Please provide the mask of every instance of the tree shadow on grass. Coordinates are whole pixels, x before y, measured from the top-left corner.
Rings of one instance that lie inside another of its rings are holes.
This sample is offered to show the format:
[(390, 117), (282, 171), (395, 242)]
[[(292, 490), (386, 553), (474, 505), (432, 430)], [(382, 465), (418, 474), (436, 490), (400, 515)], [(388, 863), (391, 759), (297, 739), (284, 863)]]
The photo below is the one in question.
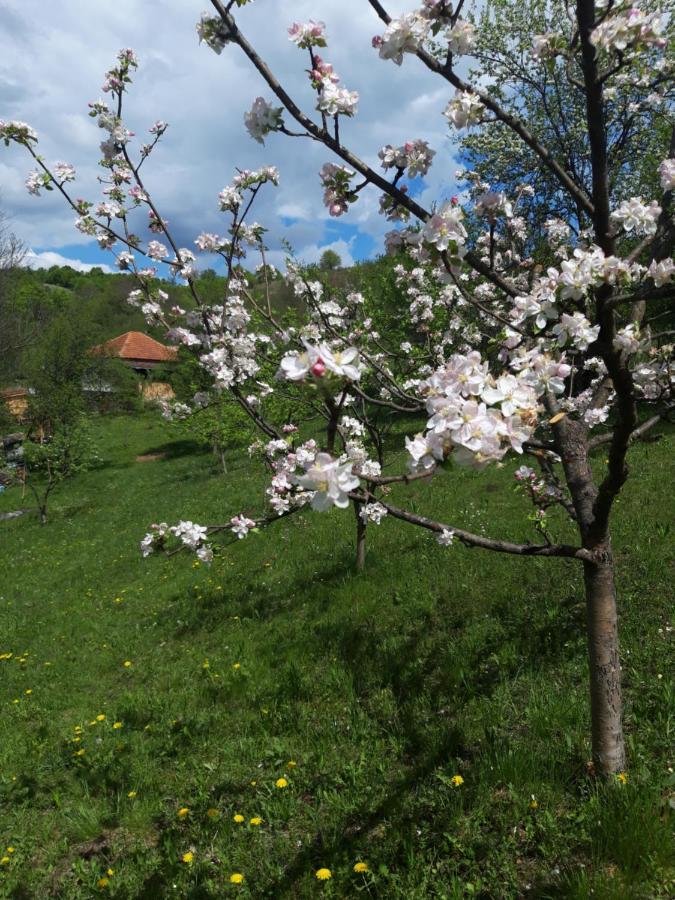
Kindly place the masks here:
[(208, 449), (198, 442), (190, 439), (181, 439), (172, 441), (143, 450), (140, 456), (153, 457), (158, 457), (157, 461), (170, 461), (187, 456), (200, 456), (208, 454)]
[[(469, 743), (453, 716), (453, 711), (474, 699), (489, 699), (500, 684), (518, 676), (524, 666), (559, 668), (562, 655), (567, 653), (568, 638), (579, 633), (581, 619), (578, 603), (572, 598), (561, 603), (561, 616), (553, 626), (561, 631), (554, 643), (543, 640), (552, 627), (550, 623), (532, 626), (531, 619), (512, 617), (508, 630), (461, 660), (461, 674), (449, 683), (445, 678), (438, 643), (431, 643), (420, 657), (420, 644), (429, 627), (429, 622), (420, 623), (404, 642), (383, 654), (381, 641), (367, 625), (332, 624), (333, 643), (331, 648), (350, 672), (362, 709), (369, 698), (388, 688), (395, 701), (397, 711), (386, 727), (395, 731), (401, 743), (399, 762), (409, 766), (404, 775), (389, 786), (385, 796), (373, 807), (354, 808), (344, 815), (339, 825), (331, 825), (330, 837), (321, 829), (317, 830), (311, 842), (296, 854), (282, 875), (261, 889), (260, 897), (291, 897), (301, 895), (299, 881), (306, 878), (308, 872), (332, 859), (357, 859), (362, 855), (365, 837), (384, 822), (401, 843), (424, 821), (424, 813), (412, 799), (419, 793), (421, 785), (450, 760), (461, 759), (470, 766), (478, 754), (510, 752), (509, 747), (488, 739), (480, 749)], [(572, 776), (583, 768), (572, 752), (556, 751), (556, 755), (539, 762), (531, 772), (544, 777), (563, 778)], [(524, 658), (495, 669), (482, 667), (480, 663), (493, 652), (498, 651), (505, 641), (514, 643)], [(440, 842), (460, 813), (453, 807), (433, 810), (432, 830)], [(424, 690), (427, 702), (427, 724), (415, 714)], [(400, 847), (400, 865), (406, 864)], [(328, 635), (318, 635), (325, 654), (323, 639)]]

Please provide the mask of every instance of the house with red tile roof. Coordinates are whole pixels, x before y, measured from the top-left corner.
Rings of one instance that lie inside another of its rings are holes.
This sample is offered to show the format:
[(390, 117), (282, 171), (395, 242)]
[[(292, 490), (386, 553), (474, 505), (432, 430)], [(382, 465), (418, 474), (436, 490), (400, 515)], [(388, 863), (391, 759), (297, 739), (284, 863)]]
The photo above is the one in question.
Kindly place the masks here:
[(123, 334), (102, 344), (92, 348), (91, 353), (121, 359), (137, 371), (144, 374), (160, 365), (177, 360), (178, 348), (165, 345), (141, 332), (131, 331)]
[[(178, 347), (165, 345), (141, 332), (131, 331), (92, 348), (89, 353), (120, 359), (145, 379), (154, 368), (177, 361)], [(149, 381), (139, 385), (139, 389), (146, 401), (171, 400), (175, 395), (169, 382)]]

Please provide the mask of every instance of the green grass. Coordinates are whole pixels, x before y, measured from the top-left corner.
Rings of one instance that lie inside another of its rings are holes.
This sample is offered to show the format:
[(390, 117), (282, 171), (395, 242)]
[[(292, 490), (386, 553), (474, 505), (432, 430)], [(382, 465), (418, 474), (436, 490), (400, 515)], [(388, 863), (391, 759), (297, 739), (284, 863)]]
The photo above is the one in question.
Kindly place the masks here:
[[(628, 784), (598, 785), (586, 772), (590, 754), (582, 591), (579, 567), (569, 561), (532, 560), (437, 546), (431, 537), (392, 520), (370, 529), (367, 572), (353, 575), (353, 514), (299, 515), (229, 547), (209, 568), (186, 556), (141, 560), (137, 545), (150, 522), (186, 518), (211, 523), (260, 508), (265, 478), (233, 452), (229, 477), (220, 476), (212, 460), (151, 417), (104, 419), (97, 424), (106, 463), (55, 493), (50, 523), (42, 529), (32, 514), (0, 525), (0, 652), (14, 655), (0, 662), (0, 850), (15, 848), (0, 870), (0, 898), (63, 898), (379, 897), (384, 898), (667, 898), (675, 892), (671, 819), (673, 802), (672, 563), (663, 556), (673, 531), (666, 487), (672, 480), (672, 439), (637, 446), (631, 451), (633, 476), (617, 505), (614, 541), (617, 553), (630, 773)], [(526, 502), (513, 491), (512, 465), (480, 474), (455, 470), (439, 476), (434, 492), (415, 485), (394, 492), (412, 507), (496, 535), (529, 538)], [(0, 497), (0, 512), (28, 504), (14, 488)], [(165, 451), (161, 460), (135, 463), (137, 454)], [(313, 874), (327, 866), (334, 877), (321, 884)], [(368, 875), (352, 873), (358, 860), (368, 861)], [(234, 871), (246, 875), (241, 887), (228, 882)], [(106, 888), (96, 885), (112, 869)]]

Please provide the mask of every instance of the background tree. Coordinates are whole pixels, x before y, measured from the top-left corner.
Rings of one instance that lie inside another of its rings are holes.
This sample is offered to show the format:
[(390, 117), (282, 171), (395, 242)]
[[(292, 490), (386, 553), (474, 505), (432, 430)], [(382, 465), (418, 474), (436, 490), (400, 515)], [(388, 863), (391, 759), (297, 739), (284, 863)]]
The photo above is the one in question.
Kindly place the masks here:
[(13, 275), (23, 262), (27, 251), (25, 244), (11, 230), (7, 215), (0, 208), (0, 379), (11, 370), (11, 366), (18, 353), (28, 344), (32, 331), (27, 325), (17, 306)]
[(341, 267), (342, 262), (341, 258), (337, 252), (331, 249), (326, 249), (322, 254), (320, 258), (319, 267), (322, 271), (331, 271)]

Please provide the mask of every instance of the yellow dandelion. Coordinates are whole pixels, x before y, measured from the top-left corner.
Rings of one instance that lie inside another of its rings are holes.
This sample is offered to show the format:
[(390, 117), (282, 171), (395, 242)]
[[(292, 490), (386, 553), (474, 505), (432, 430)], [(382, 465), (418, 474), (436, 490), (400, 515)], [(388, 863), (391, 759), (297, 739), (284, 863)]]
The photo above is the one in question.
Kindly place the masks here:
[(294, 760), (289, 760), (287, 764), (287, 768), (292, 769), (296, 767), (298, 763)]
[(244, 875), (240, 873), (233, 873), (230, 877), (230, 883), (235, 884), (242, 884), (245, 879)]
[(108, 868), (106, 873), (108, 876), (112, 876), (114, 875), (114, 871), (112, 868)]
[(0, 866), (5, 866), (9, 864), (11, 860), (9, 856), (3, 856), (0, 860)]
[(206, 659), (202, 664), (202, 668), (205, 669), (206, 669), (210, 668), (210, 664), (208, 659)]
[(262, 823), (262, 818), (257, 816), (250, 819), (249, 824), (255, 826), (260, 826)]
[(113, 729), (118, 730), (122, 728), (123, 726), (122, 722), (118, 722), (120, 721), (113, 723)]
[(123, 665), (125, 668), (129, 668), (132, 667), (132, 662), (129, 660), (125, 660), (127, 661), (124, 661)]
[(178, 810), (177, 815), (179, 819), (185, 818), (189, 813), (189, 808), (187, 807), (183, 807)]
[(9, 854), (13, 854), (15, 852), (15, 848), (12, 846), (10, 846), (6, 848), (6, 852)]
[(108, 877), (101, 877), (97, 882), (97, 884), (98, 888), (103, 889), (107, 888), (110, 882)]
[(275, 786), (279, 789), (283, 789), (287, 787), (288, 787), (288, 782), (285, 778), (281, 777), (275, 782)]
[(625, 772), (619, 772), (616, 777), (618, 782), (622, 784), (623, 785), (627, 784), (629, 777), (627, 773)]
[(96, 716), (96, 721), (99, 722), (100, 722), (104, 721), (106, 717), (105, 714), (100, 714)]
[(78, 735), (83, 733), (83, 730), (81, 726), (75, 726), (74, 728), (74, 732), (77, 736)]
[(220, 811), (216, 808), (209, 808), (206, 813), (207, 817), (211, 818), (212, 819), (218, 818), (220, 815)]
[(194, 852), (188, 851), (181, 856), (181, 861), (186, 864), (191, 864), (194, 860)]
[(238, 662), (236, 663), (234, 663), (232, 667), (235, 671), (240, 669), (241, 668), (241, 664)]
[(321, 881), (327, 881), (332, 877), (332, 873), (330, 869), (326, 868), (319, 868), (315, 873), (316, 878)]
[(356, 873), (365, 873), (369, 871), (368, 863), (360, 861), (353, 866), (353, 871)]
[(137, 796), (137, 792), (134, 790), (128, 792), (127, 796), (132, 799), (136, 797)]
[(245, 817), (241, 814), (238, 813), (233, 816), (233, 821), (238, 824), (240, 824), (244, 822), (245, 821)]
[(529, 804), (529, 808), (533, 811), (537, 809), (539, 804), (534, 795), (531, 795), (531, 799)]
[(27, 689), (25, 692), (26, 695), (31, 695), (33, 692), (33, 690), (31, 689)]
[(84, 756), (86, 751), (84, 750), (86, 749), (82, 748), (78, 750), (73, 754), (79, 757)]
[(451, 782), (454, 787), (458, 787), (462, 785), (464, 783), (464, 779), (461, 775), (457, 774), (458, 775), (454, 775), (451, 779)]
[(255, 780), (251, 780), (250, 783), (251, 786), (254, 787), (257, 785), (257, 781)]

